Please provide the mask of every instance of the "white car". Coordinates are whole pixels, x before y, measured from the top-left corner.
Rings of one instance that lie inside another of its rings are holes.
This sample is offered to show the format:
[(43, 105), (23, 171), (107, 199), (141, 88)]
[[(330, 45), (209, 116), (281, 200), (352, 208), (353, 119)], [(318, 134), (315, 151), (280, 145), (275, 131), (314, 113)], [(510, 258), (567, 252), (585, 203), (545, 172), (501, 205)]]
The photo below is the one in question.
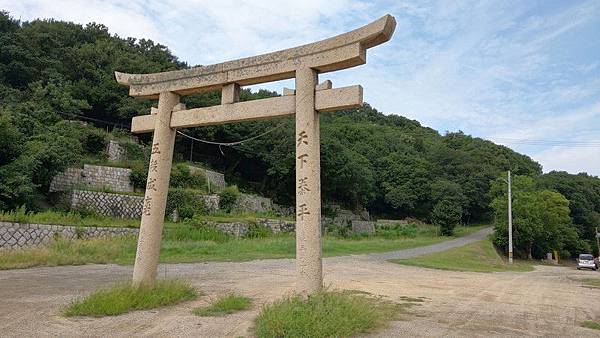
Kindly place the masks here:
[(588, 269), (597, 270), (596, 262), (594, 261), (594, 257), (590, 254), (580, 254), (578, 259), (577, 262), (578, 262), (577, 269), (584, 269), (584, 268)]

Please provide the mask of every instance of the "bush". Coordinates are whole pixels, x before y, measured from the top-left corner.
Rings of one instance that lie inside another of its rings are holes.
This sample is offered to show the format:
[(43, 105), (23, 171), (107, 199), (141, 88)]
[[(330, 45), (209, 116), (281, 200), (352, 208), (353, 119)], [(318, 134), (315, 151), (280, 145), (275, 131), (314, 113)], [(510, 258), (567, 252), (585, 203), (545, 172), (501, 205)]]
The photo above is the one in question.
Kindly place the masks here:
[(234, 184), (221, 190), (218, 194), (220, 198), (219, 205), (220, 209), (228, 213), (232, 211), (236, 201), (240, 195), (238, 188)]
[(263, 225), (258, 224), (253, 222), (250, 222), (248, 231), (245, 235), (244, 237), (249, 238), (265, 238), (271, 236), (273, 233), (271, 229)]
[(119, 144), (125, 151), (125, 158), (128, 160), (140, 160), (142, 161), (150, 157), (149, 150), (146, 146), (146, 148), (135, 142), (127, 141), (129, 142), (120, 142)]
[(190, 188), (197, 189), (205, 186), (206, 178), (200, 171), (196, 171), (192, 172), (188, 164), (182, 163), (178, 163), (173, 166), (171, 171), (170, 186), (176, 188)]
[(171, 215), (176, 208), (180, 218), (183, 219), (191, 219), (197, 215), (206, 215), (208, 212), (200, 193), (198, 191), (189, 189), (174, 188), (169, 190), (165, 216)]
[(91, 127), (88, 130), (83, 141), (83, 147), (86, 153), (96, 155), (100, 154), (104, 152), (107, 146), (107, 138), (106, 134), (103, 130)]
[(344, 223), (339, 225), (337, 224), (330, 224), (326, 226), (326, 230), (328, 234), (338, 237), (342, 238), (346, 238), (350, 237), (352, 233), (352, 228), (351, 223), (352, 222), (348, 221)]
[(135, 161), (137, 162), (132, 162), (131, 167), (130, 181), (133, 186), (137, 189), (145, 189), (147, 181), (148, 167), (148, 162), (144, 161)]
[(231, 239), (231, 235), (225, 233), (216, 228), (203, 225), (192, 225), (192, 221), (187, 221), (181, 226), (179, 226), (165, 229), (164, 240), (179, 241), (212, 241), (218, 243), (223, 243), (228, 241)]
[(416, 238), (419, 232), (417, 225), (410, 223), (412, 224), (395, 224), (390, 227), (378, 227), (376, 230), (376, 235), (380, 236), (386, 239), (395, 239), (401, 237)]

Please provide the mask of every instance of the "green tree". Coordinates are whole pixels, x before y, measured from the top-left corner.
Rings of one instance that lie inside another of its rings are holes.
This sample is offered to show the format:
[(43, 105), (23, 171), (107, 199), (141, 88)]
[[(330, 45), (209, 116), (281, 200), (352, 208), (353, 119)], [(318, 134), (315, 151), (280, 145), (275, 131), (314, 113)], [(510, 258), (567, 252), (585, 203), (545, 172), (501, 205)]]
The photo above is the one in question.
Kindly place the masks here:
[[(564, 258), (574, 255), (581, 251), (589, 249), (585, 242), (581, 241), (571, 223), (569, 204), (568, 200), (561, 194), (550, 190), (541, 190), (536, 187), (535, 182), (532, 177), (516, 176), (513, 179), (513, 243), (515, 255), (531, 259), (544, 257), (545, 253), (557, 250), (561, 252)], [(492, 193), (497, 194), (492, 203), (496, 218), (494, 243), (505, 250), (508, 241), (507, 234), (508, 225), (507, 214), (507, 196), (500, 187), (506, 184), (499, 179), (493, 184)]]
[(453, 235), (455, 226), (460, 222), (460, 220), (463, 212), (462, 208), (456, 199), (444, 198), (435, 204), (432, 213), (432, 219), (433, 223), (440, 226), (441, 234), (445, 236), (449, 236)]

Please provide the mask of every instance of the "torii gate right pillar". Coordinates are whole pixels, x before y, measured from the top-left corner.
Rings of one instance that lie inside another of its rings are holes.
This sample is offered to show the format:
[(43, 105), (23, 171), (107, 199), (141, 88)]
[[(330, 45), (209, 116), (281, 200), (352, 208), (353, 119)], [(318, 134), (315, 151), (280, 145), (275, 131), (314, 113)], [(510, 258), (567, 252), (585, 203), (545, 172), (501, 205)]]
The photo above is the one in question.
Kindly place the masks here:
[(322, 277), (321, 214), (320, 169), (320, 137), (319, 116), (315, 108), (315, 89), (318, 79), (318, 72), (310, 68), (297, 69), (295, 74), (296, 90), (296, 113), (295, 117), (296, 129), (296, 261), (297, 276), (296, 281), (296, 289), (297, 293), (306, 295), (321, 291), (323, 283)]

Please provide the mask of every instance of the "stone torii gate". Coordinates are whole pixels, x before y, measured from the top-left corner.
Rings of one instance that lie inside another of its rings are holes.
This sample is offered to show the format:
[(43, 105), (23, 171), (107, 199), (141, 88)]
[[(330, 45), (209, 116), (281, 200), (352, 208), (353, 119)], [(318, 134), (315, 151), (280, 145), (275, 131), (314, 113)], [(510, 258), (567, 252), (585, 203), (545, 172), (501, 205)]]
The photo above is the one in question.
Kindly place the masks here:
[[(154, 132), (133, 277), (133, 286), (153, 286), (156, 276), (169, 182), (176, 129), (296, 115), (296, 255), (297, 277), (296, 292), (307, 295), (322, 289), (320, 164), (320, 148), (319, 113), (360, 106), (362, 102), (362, 89), (360, 85), (333, 89), (329, 80), (318, 85), (318, 74), (353, 67), (366, 63), (366, 50), (389, 40), (394, 32), (396, 23), (394, 17), (387, 15), (367, 25), (328, 39), (280, 51), (202, 67), (151, 74), (131, 74), (115, 72), (117, 83), (129, 86), (131, 96), (144, 99), (158, 99), (158, 108), (151, 109), (151, 114), (133, 117), (131, 129), (132, 133)], [(243, 102), (239, 102), (239, 87), (286, 79), (295, 78), (295, 90), (284, 89), (284, 96)], [(179, 102), (180, 96), (214, 90), (222, 90), (221, 105), (201, 108), (189, 109)]]

